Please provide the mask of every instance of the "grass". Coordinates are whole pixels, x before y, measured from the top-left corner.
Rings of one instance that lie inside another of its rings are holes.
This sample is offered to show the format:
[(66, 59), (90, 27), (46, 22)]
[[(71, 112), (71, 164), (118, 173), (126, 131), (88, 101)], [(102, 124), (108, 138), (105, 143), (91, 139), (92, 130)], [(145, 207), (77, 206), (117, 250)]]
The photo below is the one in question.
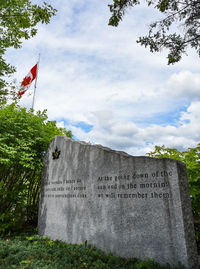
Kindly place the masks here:
[[(76, 245), (68, 244), (58, 240), (54, 241), (46, 237), (42, 237), (36, 234), (29, 234), (27, 233), (14, 236), (0, 238), (0, 269), (76, 269), (150, 269), (170, 269), (170, 265), (162, 266), (152, 260), (141, 261), (141, 260), (134, 258), (130, 258), (126, 259), (121, 257), (115, 257), (111, 254), (106, 254), (100, 250), (97, 249), (92, 246), (85, 243), (80, 245)], [(183, 269), (183, 265), (179, 265), (175, 269)]]

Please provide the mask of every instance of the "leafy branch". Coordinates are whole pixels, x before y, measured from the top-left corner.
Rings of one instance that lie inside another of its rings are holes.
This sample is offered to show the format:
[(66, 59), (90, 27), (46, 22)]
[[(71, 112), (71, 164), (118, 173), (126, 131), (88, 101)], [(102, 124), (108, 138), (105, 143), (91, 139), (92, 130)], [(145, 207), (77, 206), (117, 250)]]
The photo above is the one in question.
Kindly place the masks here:
[[(190, 0), (181, 1), (175, 0), (146, 0), (148, 6), (152, 6), (166, 16), (162, 19), (153, 23), (149, 26), (149, 30), (148, 35), (139, 38), (137, 42), (144, 46), (149, 48), (151, 52), (160, 52), (164, 48), (168, 49), (168, 64), (173, 64), (180, 61), (183, 54), (185, 54), (189, 47), (194, 48), (200, 57), (200, 2), (196, 0), (188, 1)], [(110, 11), (112, 15), (109, 21), (109, 25), (116, 27), (122, 19), (126, 12), (127, 8), (136, 6), (135, 5), (140, 5), (140, 1), (136, 0), (113, 0), (114, 4), (109, 5)], [(176, 29), (174, 32), (174, 28)]]

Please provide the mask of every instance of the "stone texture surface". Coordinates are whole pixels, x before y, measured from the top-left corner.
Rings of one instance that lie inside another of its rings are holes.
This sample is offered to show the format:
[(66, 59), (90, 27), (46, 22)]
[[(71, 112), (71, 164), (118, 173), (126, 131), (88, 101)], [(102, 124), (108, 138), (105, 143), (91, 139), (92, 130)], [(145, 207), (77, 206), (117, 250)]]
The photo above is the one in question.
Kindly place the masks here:
[[(170, 159), (158, 159), (147, 157), (133, 157), (123, 152), (119, 152), (97, 145), (91, 145), (84, 142), (78, 142), (68, 138), (57, 136), (52, 142), (46, 155), (40, 201), (38, 225), (39, 234), (48, 236), (54, 239), (60, 239), (69, 243), (80, 243), (85, 241), (107, 252), (111, 252), (115, 255), (126, 257), (153, 258), (163, 264), (168, 262), (173, 266), (177, 265), (178, 261), (182, 262), (187, 268), (197, 268), (198, 259), (195, 241), (189, 192), (185, 165), (178, 161)], [(53, 159), (52, 154), (57, 149), (60, 153), (59, 159)]]

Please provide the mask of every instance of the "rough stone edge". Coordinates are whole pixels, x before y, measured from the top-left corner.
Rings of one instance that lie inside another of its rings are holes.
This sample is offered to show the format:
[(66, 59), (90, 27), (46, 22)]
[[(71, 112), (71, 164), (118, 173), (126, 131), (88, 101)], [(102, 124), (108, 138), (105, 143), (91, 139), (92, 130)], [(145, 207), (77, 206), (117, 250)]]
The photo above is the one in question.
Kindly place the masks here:
[[(188, 257), (188, 261), (190, 265), (191, 266), (187, 268), (195, 269), (198, 268), (198, 258), (197, 247), (195, 237), (195, 233), (193, 219), (192, 208), (191, 204), (190, 193), (188, 195), (189, 186), (187, 176), (187, 170), (185, 164), (184, 164), (180, 162), (178, 164), (177, 162), (177, 167), (179, 182), (180, 194), (181, 204), (183, 216), (183, 223), (184, 227), (185, 239)], [(184, 182), (184, 184), (181, 183)], [(184, 204), (185, 206), (182, 205)]]
[(55, 142), (57, 138), (63, 138), (68, 141), (70, 141), (74, 143), (78, 143), (85, 146), (91, 147), (95, 147), (99, 149), (103, 150), (107, 152), (110, 152), (118, 154), (126, 157), (137, 158), (143, 158), (154, 159), (161, 160), (162, 159), (171, 161), (185, 165), (185, 164), (178, 160), (170, 158), (164, 157), (166, 158), (158, 158), (147, 156), (134, 156), (123, 151), (115, 150), (112, 149), (108, 147), (106, 147), (100, 144), (91, 144), (87, 142), (83, 141), (78, 141), (73, 139), (66, 136), (55, 136), (53, 140), (51, 142), (49, 146), (49, 147)]
[(91, 144), (88, 142), (82, 141), (78, 141), (68, 137), (64, 136), (55, 136), (51, 143), (50, 144), (54, 142), (57, 138), (61, 138), (61, 137), (65, 139), (66, 140), (70, 141), (74, 143), (79, 143), (79, 144), (91, 147), (94, 147), (99, 148), (103, 150), (117, 153), (128, 157), (129, 156), (133, 156), (125, 152), (121, 151), (117, 151), (112, 149), (108, 147), (103, 146), (99, 144)]

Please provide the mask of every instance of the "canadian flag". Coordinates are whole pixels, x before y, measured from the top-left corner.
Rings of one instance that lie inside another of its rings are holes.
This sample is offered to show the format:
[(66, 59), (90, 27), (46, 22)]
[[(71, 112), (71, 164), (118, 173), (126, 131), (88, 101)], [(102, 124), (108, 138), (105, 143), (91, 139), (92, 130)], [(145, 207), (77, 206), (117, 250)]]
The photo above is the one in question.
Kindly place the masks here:
[(36, 77), (37, 73), (37, 63), (30, 71), (24, 79), (21, 84), (21, 86), (18, 92), (18, 93), (20, 96), (21, 97), (29, 88), (32, 82)]

